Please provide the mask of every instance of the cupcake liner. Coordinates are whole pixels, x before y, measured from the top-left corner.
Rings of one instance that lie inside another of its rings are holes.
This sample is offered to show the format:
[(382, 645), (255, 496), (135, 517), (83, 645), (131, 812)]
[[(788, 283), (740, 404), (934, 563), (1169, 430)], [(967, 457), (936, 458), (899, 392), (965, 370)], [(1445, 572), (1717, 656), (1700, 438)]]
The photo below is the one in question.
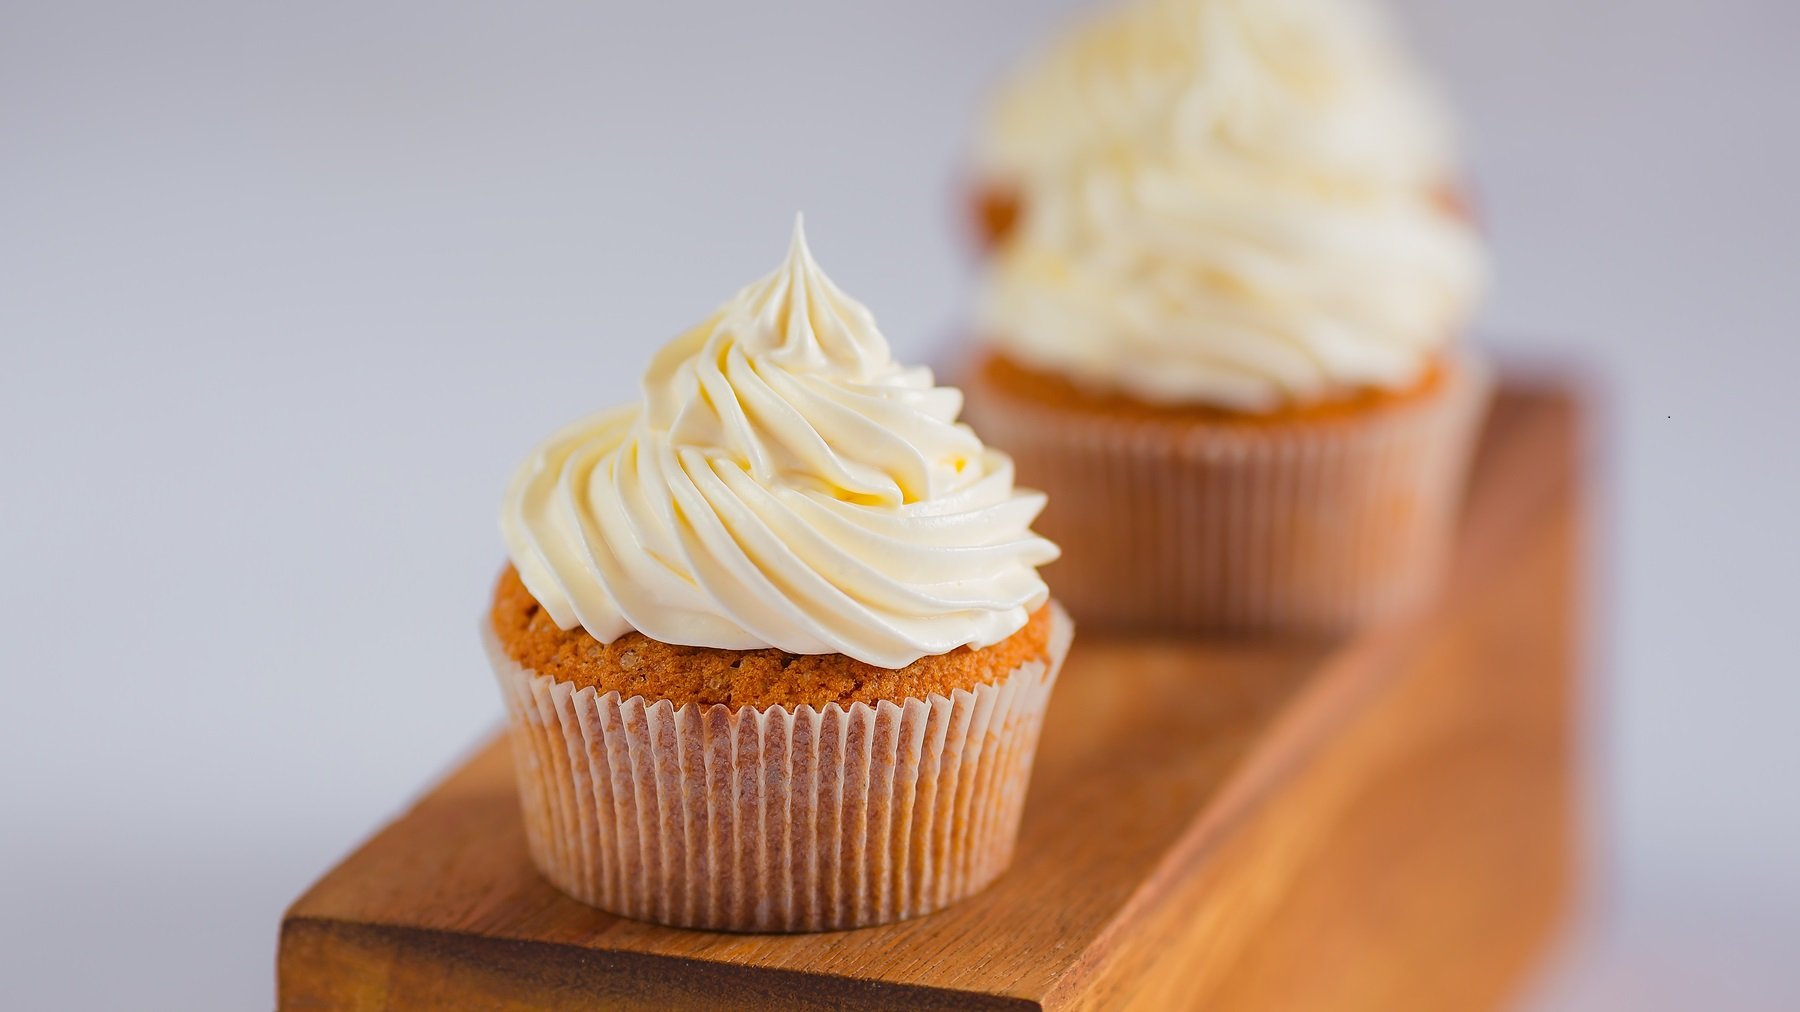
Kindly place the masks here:
[(1010, 862), (1044, 709), (1072, 637), (1072, 623), (1055, 604), (1048, 661), (1024, 664), (993, 684), (895, 703), (729, 709), (601, 693), (534, 672), (512, 661), (484, 622), (484, 641), (508, 707), (517, 774), (531, 858), (548, 881), (574, 898), (627, 917), (682, 927), (761, 932), (818, 931), (868, 926), (931, 912), (987, 886)]
[(1406, 612), (1422, 603), (1436, 587), (1451, 542), (1470, 459), (1491, 388), (1487, 368), (1467, 357), (1452, 364), (1442, 385), (1426, 397), (1326, 419), (1240, 424), (1092, 415), (998, 389), (977, 372), (965, 384), (965, 418), (988, 443), (1012, 455), (1021, 484), (1046, 491), (1049, 503), (1034, 529), (1062, 546), (1063, 557), (1044, 571), (1056, 595), (1079, 621), (1117, 627), (1254, 632), (1338, 632)]

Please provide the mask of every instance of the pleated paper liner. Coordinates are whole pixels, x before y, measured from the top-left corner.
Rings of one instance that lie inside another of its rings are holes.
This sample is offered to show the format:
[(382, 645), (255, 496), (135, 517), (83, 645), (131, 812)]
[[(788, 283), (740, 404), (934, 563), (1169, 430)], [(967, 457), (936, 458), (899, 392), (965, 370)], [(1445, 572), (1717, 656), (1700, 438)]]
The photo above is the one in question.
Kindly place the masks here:
[(1055, 593), (1077, 620), (1111, 627), (1252, 632), (1332, 633), (1403, 613), (1421, 604), (1437, 585), (1450, 546), (1472, 452), (1490, 394), (1489, 371), (1470, 356), (1452, 362), (1443, 383), (1426, 397), (1371, 409), (1364, 415), (1243, 425), (1097, 415), (1019, 396), (974, 373), (966, 378), (964, 419), (989, 443), (1013, 455), (1020, 484), (1046, 491), (1049, 502), (1035, 529), (1061, 546), (1064, 556), (1045, 571)]
[(1049, 661), (1025, 664), (994, 684), (896, 703), (729, 709), (599, 693), (521, 667), (508, 657), (484, 622), (485, 643), (507, 703), (530, 853), (543, 876), (570, 896), (623, 916), (682, 927), (769, 932), (834, 930), (889, 922), (934, 911), (984, 888), (1010, 863), (1044, 710), (1073, 633), (1069, 617), (1055, 604)]

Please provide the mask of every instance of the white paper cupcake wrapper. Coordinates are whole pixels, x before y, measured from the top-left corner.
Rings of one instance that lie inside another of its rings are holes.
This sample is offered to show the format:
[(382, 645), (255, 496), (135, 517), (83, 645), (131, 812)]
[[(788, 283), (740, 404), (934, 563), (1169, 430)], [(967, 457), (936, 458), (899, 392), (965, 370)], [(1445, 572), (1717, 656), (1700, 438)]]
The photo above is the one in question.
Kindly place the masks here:
[(1391, 405), (1358, 416), (1255, 426), (1098, 417), (1014, 396), (973, 375), (967, 379), (964, 419), (989, 443), (1013, 455), (1020, 484), (1046, 491), (1049, 505), (1033, 528), (1062, 547), (1063, 557), (1044, 571), (1053, 591), (1079, 621), (1119, 627), (1262, 632), (1336, 632), (1402, 613), (1420, 604), (1437, 585), (1453, 535), (1470, 459), (1491, 390), (1488, 370), (1473, 358), (1456, 361), (1441, 389), (1417, 402)]
[(1048, 661), (1025, 664), (995, 683), (900, 703), (728, 709), (602, 694), (525, 669), (510, 659), (484, 621), (484, 640), (508, 707), (517, 774), (532, 859), (548, 881), (577, 899), (628, 917), (683, 927), (766, 932), (832, 930), (872, 925), (927, 913), (986, 887), (1010, 862), (1043, 714), (1073, 633), (1069, 619), (1055, 604)]

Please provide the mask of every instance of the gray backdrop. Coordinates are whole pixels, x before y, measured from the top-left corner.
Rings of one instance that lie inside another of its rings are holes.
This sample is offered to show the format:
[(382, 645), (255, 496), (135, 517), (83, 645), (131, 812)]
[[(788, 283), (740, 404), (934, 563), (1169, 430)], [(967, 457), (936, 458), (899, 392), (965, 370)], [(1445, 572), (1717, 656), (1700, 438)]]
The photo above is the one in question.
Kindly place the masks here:
[[(982, 86), (1074, 2), (575, 4), (0, 2), (0, 797), (0, 979), (17, 1007), (249, 1008), (270, 1003), (274, 931), (283, 904), (496, 721), (498, 702), (477, 653), (474, 625), (502, 553), (492, 520), (503, 479), (527, 447), (561, 421), (627, 396), (649, 350), (777, 262), (798, 208), (827, 270), (873, 307), (903, 356), (937, 356), (960, 338), (970, 270), (955, 214), (959, 159)], [(1609, 391), (1604, 511), (1599, 517), (1593, 818), (1611, 852), (1590, 922), (1526, 1000), (1541, 1008), (1793, 1007), (1800, 994), (1785, 938), (1800, 937), (1793, 582), (1800, 571), (1794, 440), (1800, 343), (1795, 341), (1797, 9), (1782, 1), (1412, 0), (1405, 13), (1462, 107), (1502, 274), (1483, 332), (1507, 352), (1585, 360)]]

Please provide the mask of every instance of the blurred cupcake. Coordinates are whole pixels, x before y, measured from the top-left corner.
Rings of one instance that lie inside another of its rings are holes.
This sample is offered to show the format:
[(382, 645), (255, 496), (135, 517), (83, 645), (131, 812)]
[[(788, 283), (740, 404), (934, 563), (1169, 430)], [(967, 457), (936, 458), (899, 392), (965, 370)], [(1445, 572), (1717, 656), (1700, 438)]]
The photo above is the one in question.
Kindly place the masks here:
[(968, 418), (1052, 498), (1040, 527), (1067, 553), (1049, 576), (1077, 618), (1159, 627), (1334, 631), (1401, 611), (1429, 594), (1447, 546), (1487, 388), (1483, 369), (1457, 342), (1480, 292), (1484, 272), (1479, 238), (1452, 194), (1458, 176), (1443, 116), (1374, 9), (1357, 0), (1143, 0), (1113, 9), (1063, 41), (1004, 90), (978, 155), (994, 248), (978, 326), (985, 347), (968, 383)]
[(956, 422), (961, 394), (934, 384), (929, 370), (896, 364), (871, 315), (819, 272), (797, 227), (787, 262), (657, 354), (642, 380), (642, 402), (588, 418), (551, 437), (517, 472), (506, 495), (501, 524), (512, 562), (498, 583), (485, 641), (507, 702), (531, 855), (544, 876), (573, 897), (626, 916), (680, 926), (759, 931), (839, 930), (930, 912), (983, 887), (1009, 864), (1043, 710), (1072, 633), (1037, 572), (1058, 550), (1029, 529), (1045, 498), (1013, 487), (1011, 461)]

